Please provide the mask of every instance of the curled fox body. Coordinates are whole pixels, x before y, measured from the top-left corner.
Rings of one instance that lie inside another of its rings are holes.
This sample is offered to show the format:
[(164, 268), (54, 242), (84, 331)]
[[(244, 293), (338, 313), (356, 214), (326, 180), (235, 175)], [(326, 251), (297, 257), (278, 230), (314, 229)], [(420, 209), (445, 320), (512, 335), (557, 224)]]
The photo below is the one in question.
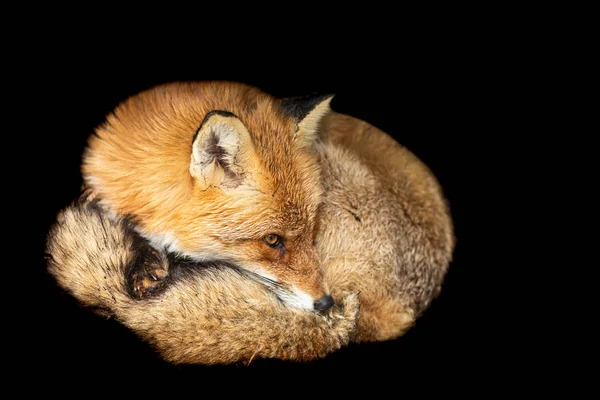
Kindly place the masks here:
[[(125, 104), (92, 141), (84, 165), (84, 175), (98, 203), (82, 200), (62, 211), (48, 238), (49, 270), (59, 284), (86, 305), (103, 309), (155, 346), (165, 359), (175, 363), (227, 363), (265, 357), (306, 361), (323, 356), (351, 342), (380, 341), (397, 338), (409, 329), (439, 292), (456, 244), (451, 219), (441, 188), (430, 170), (415, 156), (382, 131), (364, 121), (329, 110), (328, 102), (309, 105), (308, 110), (293, 110), (287, 124), (293, 139), (285, 147), (251, 138), (253, 155), (225, 161), (223, 150), (215, 151), (215, 143), (228, 143), (228, 137), (210, 138), (204, 146), (186, 132), (194, 123), (182, 124), (182, 115), (195, 114), (197, 85), (177, 85), (152, 91)], [(154, 153), (138, 142), (143, 138), (119, 144), (129, 151), (139, 151), (140, 168), (132, 168), (129, 155), (107, 145), (115, 126), (139, 129), (140, 134), (157, 129), (184, 132), (154, 144)], [(148, 296), (135, 295), (133, 274), (141, 270), (161, 271), (160, 290)], [(311, 302), (320, 294), (307, 288), (317, 285), (336, 300), (327, 312), (315, 313), (295, 290), (311, 293)], [(245, 97), (243, 102), (231, 98), (231, 114), (264, 113), (278, 103), (271, 99), (261, 106)], [(266, 241), (269, 233), (283, 239), (292, 252), (311, 254), (282, 260), (263, 252), (274, 250)], [(266, 113), (252, 124), (250, 116), (234, 120), (236, 133), (243, 132), (242, 119), (248, 126), (274, 129)], [(214, 156), (210, 165), (192, 151), (202, 147)], [(193, 122), (203, 118), (222, 103), (205, 106)], [(265, 192), (256, 182), (262, 179), (275, 185)], [(270, 208), (255, 203), (266, 194)], [(317, 271), (293, 274), (305, 267)], [(220, 118), (233, 118), (228, 113), (215, 113)], [(210, 170), (193, 171), (197, 164)], [(234, 95), (221, 87), (225, 97)], [(173, 253), (186, 256), (181, 262)], [(235, 171), (236, 164), (245, 166)]]

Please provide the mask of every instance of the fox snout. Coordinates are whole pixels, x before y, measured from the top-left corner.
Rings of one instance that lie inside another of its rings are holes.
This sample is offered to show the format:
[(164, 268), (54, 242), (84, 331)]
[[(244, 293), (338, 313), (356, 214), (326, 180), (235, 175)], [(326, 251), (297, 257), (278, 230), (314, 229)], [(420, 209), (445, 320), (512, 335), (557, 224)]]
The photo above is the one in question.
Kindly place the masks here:
[(322, 272), (320, 260), (315, 250), (312, 246), (300, 246), (288, 252), (285, 262), (279, 265), (272, 271), (276, 274), (277, 282), (281, 284), (285, 292), (278, 292), (278, 297), (285, 303), (290, 306), (300, 308), (313, 310), (324, 312), (330, 309), (335, 305), (335, 301), (330, 293)]
[(323, 312), (327, 311), (335, 305), (335, 301), (332, 295), (324, 291), (320, 291), (321, 295), (313, 296), (294, 285), (282, 285), (274, 288), (277, 295), (287, 306)]
[(326, 295), (315, 301), (313, 305), (315, 310), (319, 311), (324, 312), (328, 310), (332, 307), (333, 307), (335, 303), (334, 298), (330, 295)]

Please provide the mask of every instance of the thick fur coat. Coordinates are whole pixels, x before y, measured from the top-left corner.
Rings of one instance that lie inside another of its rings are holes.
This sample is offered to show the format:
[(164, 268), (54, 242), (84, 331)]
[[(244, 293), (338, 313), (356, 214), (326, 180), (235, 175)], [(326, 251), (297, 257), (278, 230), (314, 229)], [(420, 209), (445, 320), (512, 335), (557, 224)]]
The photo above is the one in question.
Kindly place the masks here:
[[(167, 250), (141, 238), (136, 223), (102, 200), (102, 192), (97, 200), (82, 199), (61, 212), (48, 238), (49, 269), (59, 284), (84, 304), (113, 316), (155, 347), (166, 360), (175, 363), (230, 363), (260, 357), (305, 361), (324, 356), (351, 342), (380, 341), (397, 338), (407, 331), (440, 291), (455, 245), (451, 218), (442, 190), (430, 170), (408, 150), (376, 127), (352, 117), (328, 110), (319, 122), (313, 147), (318, 165), (318, 177), (322, 191), (315, 214), (314, 243), (323, 279), (336, 302), (333, 308), (324, 313), (287, 306), (268, 283), (253, 273), (230, 262), (190, 263), (189, 259), (175, 259)], [(132, 292), (131, 269), (141, 264), (164, 265), (168, 277), (161, 280), (161, 290), (154, 295), (140, 298)], [(168, 117), (161, 123), (170, 124)], [(161, 193), (152, 193), (160, 199)]]

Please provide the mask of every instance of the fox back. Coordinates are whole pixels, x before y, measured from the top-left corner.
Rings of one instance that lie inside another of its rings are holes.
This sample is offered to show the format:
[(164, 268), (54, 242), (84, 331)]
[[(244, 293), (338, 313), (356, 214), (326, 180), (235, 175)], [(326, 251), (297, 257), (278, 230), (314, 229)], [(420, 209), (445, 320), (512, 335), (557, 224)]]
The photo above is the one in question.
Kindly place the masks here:
[(317, 210), (321, 199), (320, 169), (314, 146), (321, 117), (329, 112), (330, 96), (292, 99), (277, 99), (253, 87), (231, 82), (200, 82), (196, 83), (173, 83), (153, 88), (127, 99), (114, 110), (90, 137), (82, 162), (82, 171), (85, 185), (92, 190), (106, 208), (133, 221), (139, 232), (156, 247), (186, 256), (196, 261), (222, 260), (232, 262), (270, 282), (285, 302), (293, 306), (312, 309), (315, 301), (329, 294), (313, 242)]

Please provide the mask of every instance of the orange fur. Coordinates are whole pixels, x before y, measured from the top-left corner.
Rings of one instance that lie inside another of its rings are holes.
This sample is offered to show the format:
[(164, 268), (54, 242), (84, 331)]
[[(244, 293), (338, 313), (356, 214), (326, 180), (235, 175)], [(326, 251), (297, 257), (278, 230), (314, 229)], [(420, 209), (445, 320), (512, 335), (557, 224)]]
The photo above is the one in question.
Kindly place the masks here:
[[(352, 342), (386, 341), (404, 335), (439, 293), (454, 252), (455, 240), (451, 214), (438, 181), (425, 164), (386, 133), (364, 121), (329, 110), (318, 122), (319, 141), (314, 142), (316, 119), (306, 118), (296, 126), (276, 109), (266, 112), (277, 103), (254, 89), (240, 90), (244, 86), (178, 84), (149, 91), (124, 103), (91, 141), (85, 160), (86, 180), (102, 197), (86, 197), (60, 213), (48, 237), (49, 270), (58, 283), (82, 303), (114, 317), (151, 344), (171, 363), (228, 363), (270, 357), (299, 361), (317, 359)], [(242, 257), (247, 269), (255, 264), (268, 266), (280, 280), (308, 287), (322, 285), (337, 301), (325, 314), (286, 306), (270, 285), (238, 267), (221, 263), (190, 270), (187, 261), (166, 280), (160, 291), (147, 296), (132, 295), (131, 288), (138, 284), (129, 274), (141, 263), (162, 275), (170, 265), (165, 249), (140, 244), (124, 214), (132, 214), (148, 235), (148, 226), (169, 231), (176, 240), (181, 232), (197, 234), (200, 241), (224, 258)], [(245, 143), (249, 131), (253, 145), (231, 160), (234, 178), (212, 165), (190, 177), (189, 155), (195, 142), (188, 133), (210, 108), (222, 108), (229, 104), (246, 126), (230, 137), (230, 144)], [(259, 237), (267, 232), (294, 237), (284, 254), (264, 245)], [(238, 90), (239, 101), (206, 105), (194, 90), (218, 92), (227, 100), (227, 90)], [(281, 131), (256, 134), (259, 118), (273, 118), (264, 123)], [(181, 132), (182, 139), (173, 139), (173, 132)], [(179, 222), (188, 225), (175, 231)], [(104, 196), (104, 205), (94, 203)], [(147, 258), (158, 251), (161, 257)], [(322, 284), (321, 272), (329, 286)]]
[[(277, 100), (255, 88), (229, 82), (170, 83), (141, 93), (121, 103), (89, 140), (82, 167), (85, 182), (103, 201), (104, 205), (118, 214), (132, 216), (142, 234), (159, 246), (163, 245), (198, 260), (217, 258), (234, 262), (244, 268), (275, 277), (279, 282), (293, 286), (317, 299), (327, 293), (316, 251), (312, 244), (316, 214), (321, 195), (319, 164), (310, 143), (317, 127), (315, 115), (299, 126), (290, 116), (283, 113)], [(223, 184), (224, 171), (212, 173), (210, 181), (194, 178), (190, 173), (190, 158), (194, 136), (208, 113), (215, 110), (229, 111), (238, 117), (250, 134), (250, 143), (240, 145), (243, 151), (241, 183), (233, 187)], [(286, 250), (283, 255), (265, 245), (261, 239), (268, 234), (277, 234), (284, 238)]]

